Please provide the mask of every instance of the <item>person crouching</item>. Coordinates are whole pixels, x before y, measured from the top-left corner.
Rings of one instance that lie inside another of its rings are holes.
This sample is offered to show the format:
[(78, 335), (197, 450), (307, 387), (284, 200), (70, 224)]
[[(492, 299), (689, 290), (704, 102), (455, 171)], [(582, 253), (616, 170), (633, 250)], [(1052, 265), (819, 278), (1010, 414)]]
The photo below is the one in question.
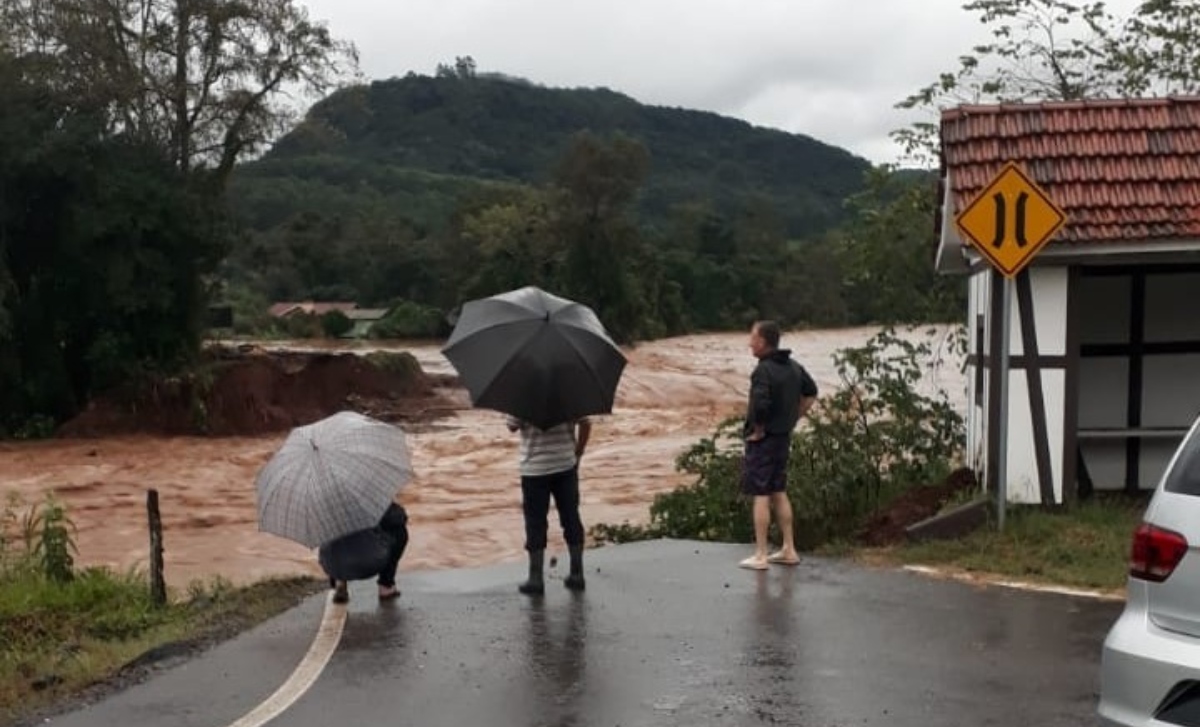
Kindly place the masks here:
[(376, 577), (380, 602), (399, 597), (400, 592), (396, 586), (396, 571), (409, 539), (406, 510), (399, 504), (391, 503), (376, 526), (350, 533), (321, 545), (318, 554), (319, 563), (329, 578), (334, 591), (333, 602), (348, 603), (348, 581)]

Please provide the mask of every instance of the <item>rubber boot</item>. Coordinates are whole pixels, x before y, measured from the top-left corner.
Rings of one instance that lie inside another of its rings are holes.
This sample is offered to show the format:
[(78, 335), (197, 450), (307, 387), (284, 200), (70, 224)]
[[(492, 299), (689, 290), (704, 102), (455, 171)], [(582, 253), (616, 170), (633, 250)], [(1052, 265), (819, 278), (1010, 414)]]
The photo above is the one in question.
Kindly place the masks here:
[(336, 604), (343, 604), (348, 603), (349, 598), (348, 591), (348, 584), (344, 581), (337, 581), (335, 587), (334, 594), (331, 601)]
[(583, 544), (578, 545), (569, 545), (570, 568), (569, 575), (565, 578), (564, 583), (567, 588), (574, 591), (581, 591), (585, 590), (586, 585), (583, 573)]
[(523, 594), (530, 595), (540, 595), (544, 594), (544, 581), (543, 577), (544, 555), (544, 550), (528, 550), (529, 566), (529, 573), (528, 580), (518, 586), (518, 590)]

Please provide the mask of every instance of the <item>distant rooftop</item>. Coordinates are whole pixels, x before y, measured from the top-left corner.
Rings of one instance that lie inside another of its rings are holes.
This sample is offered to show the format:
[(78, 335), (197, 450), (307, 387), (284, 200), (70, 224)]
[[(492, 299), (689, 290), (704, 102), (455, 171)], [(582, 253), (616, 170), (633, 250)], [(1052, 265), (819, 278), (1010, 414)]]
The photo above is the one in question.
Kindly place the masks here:
[(314, 315), (322, 315), (328, 312), (336, 310), (346, 313), (357, 308), (357, 304), (353, 302), (324, 302), (304, 301), (302, 302), (279, 302), (271, 305), (268, 310), (269, 314), (274, 317), (282, 317), (299, 312)]
[(345, 315), (351, 320), (362, 321), (370, 321), (379, 320), (387, 316), (389, 309), (383, 308), (379, 309), (357, 308), (356, 309), (344, 311)]

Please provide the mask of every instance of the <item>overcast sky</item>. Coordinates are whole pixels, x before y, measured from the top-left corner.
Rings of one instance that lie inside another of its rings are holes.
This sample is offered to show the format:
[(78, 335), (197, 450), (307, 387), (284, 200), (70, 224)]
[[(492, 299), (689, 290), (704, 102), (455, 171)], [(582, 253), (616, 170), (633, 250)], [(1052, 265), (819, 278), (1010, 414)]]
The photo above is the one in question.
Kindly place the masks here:
[[(370, 80), (415, 73), (432, 75), (438, 63), (453, 63), (456, 56), (472, 56), (480, 72), (498, 71), (552, 87), (607, 87), (645, 103), (711, 111), (759, 125), (802, 134), (847, 149), (876, 163), (895, 162), (899, 152), (887, 134), (919, 117), (892, 108), (897, 101), (956, 67), (956, 57), (990, 36), (974, 15), (961, 9), (962, 0), (611, 0), (302, 0), (314, 18), (326, 21), (336, 36), (355, 42), (361, 53), (361, 70)], [(1109, 6), (1127, 6), (1134, 0), (1117, 0)]]

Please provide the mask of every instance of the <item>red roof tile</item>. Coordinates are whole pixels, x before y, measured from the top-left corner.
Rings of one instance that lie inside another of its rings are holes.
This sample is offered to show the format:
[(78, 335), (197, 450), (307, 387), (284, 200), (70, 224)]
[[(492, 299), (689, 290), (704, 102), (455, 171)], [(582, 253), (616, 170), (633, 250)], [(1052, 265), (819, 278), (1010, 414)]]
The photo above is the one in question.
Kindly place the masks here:
[(1104, 100), (960, 107), (943, 112), (941, 119), (942, 177), (949, 176), (954, 214), (960, 213), (1008, 161), (1016, 161), (1069, 217), (1053, 243), (1093, 243), (1157, 239), (1200, 239), (1200, 96), (1156, 99)]

